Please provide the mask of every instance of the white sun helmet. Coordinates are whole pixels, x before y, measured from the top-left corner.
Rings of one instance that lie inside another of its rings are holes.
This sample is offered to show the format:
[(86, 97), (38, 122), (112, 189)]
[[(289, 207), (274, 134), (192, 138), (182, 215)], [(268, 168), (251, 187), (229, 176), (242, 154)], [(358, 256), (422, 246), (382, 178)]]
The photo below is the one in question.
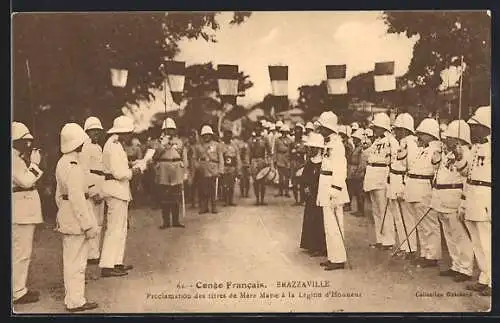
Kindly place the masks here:
[(306, 123), (305, 128), (306, 129), (314, 130), (314, 126), (312, 122), (311, 123), (310, 121)]
[(85, 142), (89, 138), (81, 126), (75, 123), (67, 123), (62, 129), (60, 135), (60, 142), (61, 146), (60, 149), (63, 154), (69, 153), (73, 151)]
[(442, 134), (447, 137), (456, 138), (460, 139), (464, 141), (468, 144), (471, 144), (470, 133), (470, 126), (463, 120), (454, 120), (448, 125), (446, 130)]
[(285, 124), (281, 127), (280, 132), (288, 132), (290, 131), (290, 127), (286, 124)]
[(212, 135), (214, 134), (212, 128), (208, 125), (204, 125), (201, 130), (201, 134), (200, 135), (202, 136), (208, 134)]
[(491, 106), (483, 106), (478, 108), (468, 122), (470, 124), (478, 124), (482, 125), (491, 129)]
[(84, 131), (95, 129), (98, 129), (103, 130), (103, 128), (100, 120), (96, 117), (91, 116), (86, 119), (84, 123)]
[(333, 131), (336, 132), (338, 131), (338, 118), (334, 112), (330, 111), (326, 111), (321, 114), (318, 120), (320, 124), (320, 125)]
[(113, 127), (106, 133), (111, 134), (126, 133), (133, 132), (134, 128), (134, 120), (126, 116), (120, 116), (116, 118), (115, 118), (113, 122)]
[(385, 130), (390, 131), (391, 129), (389, 116), (385, 113), (378, 113), (374, 115), (374, 118), (372, 124), (374, 126), (385, 129)]
[(27, 139), (32, 140), (34, 139), (26, 125), (22, 123), (18, 122), (12, 122), (12, 128), (11, 137), (14, 142), (14, 140)]
[(427, 118), (423, 120), (417, 128), (416, 131), (417, 132), (428, 134), (434, 137), (438, 140), (439, 140), (440, 136), (440, 130), (438, 122), (435, 119), (431, 118)]
[(174, 120), (173, 119), (169, 117), (170, 118), (166, 118), (162, 126), (162, 130), (167, 129), (176, 129), (176, 125)]
[(412, 116), (408, 113), (400, 113), (396, 118), (393, 125), (394, 128), (401, 128), (406, 129), (414, 133), (414, 120)]

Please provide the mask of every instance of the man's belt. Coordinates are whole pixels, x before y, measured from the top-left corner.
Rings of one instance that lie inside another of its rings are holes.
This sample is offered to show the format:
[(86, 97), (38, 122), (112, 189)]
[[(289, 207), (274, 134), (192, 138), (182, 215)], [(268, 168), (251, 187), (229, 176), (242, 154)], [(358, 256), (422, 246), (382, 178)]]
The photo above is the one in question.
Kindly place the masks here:
[(97, 170), (90, 170), (90, 173), (95, 174), (101, 176), (105, 176), (105, 173), (103, 171)]
[(219, 163), (219, 160), (213, 160), (209, 158), (203, 158), (202, 161), (208, 162)]
[(420, 175), (408, 173), (410, 174), (406, 175), (410, 178), (415, 179), (422, 179), (427, 180), (431, 180), (435, 177), (432, 175)]
[(467, 184), (478, 186), (492, 187), (491, 186), (491, 182), (479, 181), (477, 180), (467, 179)]
[(374, 167), (386, 167), (389, 165), (382, 163), (368, 163), (369, 166)]
[(321, 170), (320, 173), (322, 175), (328, 176), (332, 176), (333, 174), (333, 172), (331, 171)]
[(448, 184), (438, 184), (434, 183), (433, 186), (433, 188), (440, 190), (443, 189), (463, 189), (463, 185), (462, 183)]
[(180, 158), (160, 158), (159, 161), (162, 162), (179, 162), (183, 160)]
[(14, 194), (16, 192), (26, 192), (36, 190), (36, 187), (25, 188), (19, 187), (14, 187), (13, 190)]
[(407, 172), (406, 171), (402, 171), (391, 169), (390, 168), (390, 173), (397, 175), (403, 175)]
[[(68, 196), (67, 194), (63, 194), (62, 197), (63, 200), (69, 200)], [(89, 199), (89, 194), (87, 193), (85, 193), (85, 199)]]
[(116, 180), (116, 178), (111, 174), (105, 173), (104, 176), (105, 176), (105, 180)]

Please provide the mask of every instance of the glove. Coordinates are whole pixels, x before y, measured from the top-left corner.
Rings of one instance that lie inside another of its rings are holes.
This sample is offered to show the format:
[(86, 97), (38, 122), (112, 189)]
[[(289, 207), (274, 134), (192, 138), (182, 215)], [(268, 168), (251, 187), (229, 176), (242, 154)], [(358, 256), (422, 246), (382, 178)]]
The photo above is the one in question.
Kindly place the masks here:
[(33, 149), (31, 152), (30, 158), (30, 162), (36, 164), (38, 166), (40, 164), (41, 160), (41, 155), (39, 150), (37, 149)]
[(92, 239), (96, 237), (98, 233), (97, 228), (95, 227), (91, 227), (91, 228), (85, 231), (85, 237), (88, 239)]

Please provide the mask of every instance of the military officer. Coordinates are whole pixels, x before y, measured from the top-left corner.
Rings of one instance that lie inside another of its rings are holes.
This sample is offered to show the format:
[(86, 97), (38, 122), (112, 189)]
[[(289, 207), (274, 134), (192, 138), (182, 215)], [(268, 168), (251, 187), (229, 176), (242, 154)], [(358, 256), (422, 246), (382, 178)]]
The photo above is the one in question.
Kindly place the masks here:
[(220, 144), (213, 139), (214, 134), (212, 129), (209, 125), (204, 125), (201, 130), (201, 141), (194, 150), (193, 159), (195, 161), (196, 167), (200, 169), (201, 178), (200, 183), (201, 197), (199, 214), (209, 213), (208, 202), (210, 199), (211, 207), (211, 212), (214, 214), (218, 213), (216, 206), (216, 192), (218, 189), (218, 178), (224, 171), (224, 161)]
[(411, 260), (415, 257), (417, 249), (417, 243), (416, 232), (409, 234), (416, 224), (414, 216), (410, 212), (406, 211), (408, 207), (405, 205), (404, 194), (404, 179), (408, 170), (408, 164), (414, 160), (417, 154), (417, 139), (414, 135), (414, 119), (409, 113), (401, 113), (395, 120), (393, 127), (393, 133), (398, 143), (393, 145), (398, 147), (395, 158), (391, 155), (391, 162), (387, 195), (389, 204), (388, 211), (392, 213), (394, 218), (398, 236), (400, 242), (407, 238), (407, 242), (403, 244), (397, 254), (402, 257)]
[[(472, 147), (470, 160), (466, 160), (461, 164), (468, 163), (464, 171), (467, 176), (467, 179), (464, 200), (460, 208), (460, 216), (465, 219), (465, 223), (470, 234), (474, 252), (478, 265), (480, 273), (478, 283), (467, 286), (468, 290), (476, 291), (485, 296), (491, 296), (491, 288), (492, 284), (491, 275), (491, 168), (491, 106), (484, 106), (478, 108), (468, 122), (470, 126)], [(458, 150), (457, 154), (460, 161), (462, 153)]]
[(194, 150), (198, 142), (197, 138), (197, 134), (196, 130), (192, 130), (189, 134), (186, 146), (187, 156), (188, 162), (187, 167), (188, 177), (186, 191), (192, 207), (195, 208), (196, 206), (196, 199), (198, 195), (199, 189), (199, 180), (200, 176), (198, 170), (194, 166), (193, 156)]
[(309, 122), (306, 123), (305, 128), (305, 135), (306, 139), (308, 137), (310, 133), (314, 132), (314, 128), (315, 130), (313, 123), (309, 121)]
[(82, 128), (76, 123), (69, 123), (62, 128), (60, 136), (60, 149), (63, 155), (58, 161), (55, 174), (57, 183), (55, 200), (58, 206), (57, 221), (57, 231), (63, 234), (63, 265), (65, 296), (64, 302), (68, 311), (75, 312), (94, 309), (98, 307), (97, 303), (87, 301), (85, 297), (85, 272), (87, 264), (89, 242), (98, 235), (98, 224), (93, 211), (93, 204), (89, 199), (89, 186), (86, 177), (86, 170), (79, 161), (79, 155), (88, 136)]
[(167, 118), (164, 122), (162, 127), (164, 134), (161, 138), (159, 147), (155, 151), (153, 158), (155, 173), (155, 183), (157, 187), (158, 200), (162, 208), (163, 223), (160, 229), (165, 229), (172, 226), (177, 227), (184, 228), (184, 225), (180, 223), (179, 217), (180, 213), (181, 197), (184, 179), (186, 175), (187, 159), (187, 152), (182, 141), (176, 134), (176, 126), (175, 121), (171, 118)]
[(347, 259), (344, 230), (343, 217), (343, 205), (349, 201), (346, 184), (347, 168), (347, 164), (345, 156), (345, 149), (341, 139), (337, 132), (338, 130), (337, 117), (333, 112), (330, 111), (321, 113), (319, 120), (320, 126), (319, 131), (325, 139), (325, 146), (318, 185), (317, 205), (323, 208), (325, 233), (326, 239), (328, 260), (320, 264), (326, 270), (335, 270), (345, 268), (345, 263)]
[[(39, 166), (41, 159), (40, 151), (32, 148), (33, 137), (28, 129), (24, 124), (17, 122), (13, 122), (12, 125), (12, 193), (12, 267), (12, 295), (14, 304), (23, 304), (37, 302), (39, 299), (39, 292), (27, 289), (26, 284), (31, 259), (34, 233), (36, 225), (43, 222), (40, 198), (35, 185), (41, 177), (43, 173)], [(29, 156), (29, 164), (28, 166), (22, 158), (22, 154)]]
[(290, 151), (292, 184), (292, 188), (295, 201), (295, 206), (302, 205), (304, 202), (305, 193), (304, 195), (303, 187), (301, 183), (300, 178), (297, 174), (300, 168), (304, 167), (306, 160), (306, 148), (305, 144), (303, 140), (303, 128), (299, 126), (295, 126), (295, 141), (291, 144)]
[(388, 208), (387, 191), (387, 181), (389, 174), (389, 166), (391, 159), (392, 152), (398, 148), (397, 142), (393, 136), (389, 134), (390, 128), (390, 120), (388, 115), (384, 113), (378, 113), (374, 116), (373, 125), (373, 131), (375, 135), (375, 140), (371, 147), (364, 180), (364, 191), (369, 193), (371, 202), (374, 221), (375, 237), (375, 243), (370, 244), (370, 248), (377, 248), (385, 250), (390, 250), (395, 242), (395, 234), (393, 222), (393, 216)]
[(222, 176), (222, 182), (224, 201), (226, 206), (235, 206), (234, 199), (234, 187), (236, 178), (241, 172), (241, 165), (240, 154), (239, 149), (237, 145), (233, 140), (233, 135), (232, 130), (225, 130), (223, 133), (223, 142), (221, 145), (222, 152), (224, 160), (224, 172)]
[(89, 240), (89, 247), (88, 264), (98, 264), (100, 256), (100, 249), (102, 237), (102, 227), (104, 220), (104, 206), (102, 192), (102, 185), (104, 181), (104, 176), (102, 160), (102, 149), (99, 143), (102, 137), (104, 131), (101, 123), (99, 119), (95, 117), (90, 117), (85, 120), (84, 129), (90, 139), (84, 142), (81, 153), (79, 154), (81, 165), (86, 170), (87, 178), (87, 182), (92, 186), (89, 193), (91, 194), (91, 201), (93, 208), (93, 214), (96, 218), (98, 232), (95, 238)]
[(279, 176), (279, 193), (275, 196), (281, 196), (290, 197), (289, 192), (290, 168), (290, 148), (292, 141), (289, 136), (290, 128), (286, 124), (282, 126), (280, 131), (281, 135), (280, 137), (276, 139), (275, 148), (275, 154), (273, 155), (275, 159), (275, 164), (278, 170)]
[(249, 198), (250, 178), (250, 168), (249, 149), (248, 142), (242, 139), (238, 135), (233, 139), (238, 148), (240, 161), (241, 161), (240, 183), (239, 187), (240, 189), (240, 197), (245, 198)]
[(420, 247), (420, 258), (417, 259), (417, 265), (422, 268), (439, 266), (437, 262), (441, 257), (441, 237), (438, 219), (435, 213), (427, 213), (431, 206), (432, 190), (431, 184), (438, 167), (441, 160), (441, 143), (439, 140), (439, 125), (435, 119), (429, 118), (425, 118), (416, 129), (416, 134), (418, 139), (417, 143), (419, 148), (413, 161), (409, 160), (408, 168), (408, 172), (405, 178), (404, 197), (407, 203), (403, 204), (407, 207), (405, 211), (412, 214), (417, 224), (422, 219), (417, 228)]
[(468, 236), (464, 225), (460, 221), (458, 217), (458, 209), (461, 202), (461, 197), (466, 176), (462, 176), (461, 172), (465, 169), (470, 153), (468, 146), (471, 144), (470, 139), (470, 129), (467, 123), (462, 120), (456, 120), (451, 122), (448, 128), (444, 131), (445, 136), (441, 159), (437, 172), (433, 181), (433, 185), (431, 203), (432, 208), (430, 212), (435, 214), (442, 225), (442, 229), (451, 259), (451, 268), (440, 273), (441, 276), (451, 276), (455, 282), (461, 282), (470, 280), (472, 275), (474, 258), (472, 244)]
[(262, 132), (262, 128), (258, 124), (254, 132), (255, 134), (250, 139), (248, 144), (249, 148), (250, 170), (251, 175), (253, 179), (254, 192), (256, 197), (256, 205), (265, 205), (264, 199), (266, 186), (263, 180), (260, 181), (256, 180), (256, 176), (260, 170), (267, 166), (273, 167), (273, 162), (272, 157), (271, 148), (268, 141), (263, 137)]
[(123, 276), (128, 274), (127, 270), (134, 268), (130, 265), (123, 264), (127, 234), (128, 205), (132, 197), (130, 189), (130, 181), (132, 177), (138, 175), (144, 171), (146, 167), (144, 163), (130, 168), (124, 146), (131, 141), (134, 128), (133, 120), (125, 116), (120, 116), (115, 119), (112, 127), (107, 133), (111, 135), (106, 142), (103, 149), (103, 165), (105, 176), (105, 180), (102, 186), (103, 194), (108, 207), (107, 216), (107, 225), (104, 236), (99, 266), (101, 269), (101, 277)]
[(273, 123), (271, 123), (269, 127), (269, 133), (268, 137), (269, 143), (271, 147), (271, 152), (274, 153), (274, 149), (276, 140), (280, 135), (276, 130), (276, 125)]

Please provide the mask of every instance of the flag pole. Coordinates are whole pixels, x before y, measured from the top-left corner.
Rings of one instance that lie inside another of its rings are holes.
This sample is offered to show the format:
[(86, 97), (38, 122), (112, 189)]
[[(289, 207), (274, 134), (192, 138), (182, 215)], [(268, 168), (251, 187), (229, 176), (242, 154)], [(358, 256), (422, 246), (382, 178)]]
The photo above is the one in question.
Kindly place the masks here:
[(460, 136), (460, 123), (462, 111), (462, 94), (463, 76), (463, 54), (461, 57), (460, 73), (459, 92), (459, 105), (458, 118), (459, 122), (458, 127), (458, 136)]
[(30, 68), (29, 61), (27, 58), (25, 62), (28, 80), (28, 82), (30, 101), (31, 110), (32, 122), (32, 130), (34, 134), (36, 134), (35, 127), (35, 112), (33, 98), (32, 84)]

